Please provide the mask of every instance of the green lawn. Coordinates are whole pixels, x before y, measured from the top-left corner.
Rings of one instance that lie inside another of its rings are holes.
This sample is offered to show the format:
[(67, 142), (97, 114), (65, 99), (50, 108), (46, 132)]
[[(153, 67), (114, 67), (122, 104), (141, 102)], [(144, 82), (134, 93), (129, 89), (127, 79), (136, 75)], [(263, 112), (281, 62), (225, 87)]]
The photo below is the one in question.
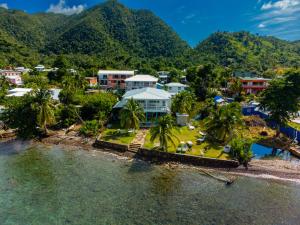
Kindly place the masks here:
[[(193, 142), (193, 146), (191, 150), (185, 153), (187, 154), (212, 158), (229, 159), (229, 156), (226, 154), (222, 154), (223, 146), (218, 145), (213, 143), (205, 142), (199, 145), (195, 141), (202, 136), (199, 134), (200, 128), (196, 128), (195, 130), (190, 130), (186, 127), (181, 127), (183, 128), (174, 129), (174, 133), (179, 140), (174, 139), (175, 144), (176, 142), (176, 148), (170, 144), (169, 146), (169, 150), (167, 151), (175, 153), (176, 151), (177, 146), (182, 142), (192, 141)], [(144, 146), (146, 148), (152, 149), (153, 148), (160, 145), (158, 141), (156, 141), (153, 143), (150, 142), (150, 136), (149, 132), (148, 132)]]
[(110, 142), (119, 144), (123, 144), (128, 145), (132, 142), (136, 135), (135, 133), (128, 133), (124, 131), (126, 130), (122, 130), (115, 128), (108, 129), (108, 128), (102, 133), (101, 140)]

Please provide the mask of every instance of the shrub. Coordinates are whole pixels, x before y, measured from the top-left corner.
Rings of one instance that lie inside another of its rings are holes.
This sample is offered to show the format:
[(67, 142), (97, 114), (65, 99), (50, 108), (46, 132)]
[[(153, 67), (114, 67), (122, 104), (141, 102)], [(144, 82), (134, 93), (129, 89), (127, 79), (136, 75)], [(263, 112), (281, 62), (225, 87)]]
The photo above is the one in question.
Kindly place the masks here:
[(81, 135), (83, 135), (87, 137), (93, 137), (97, 135), (99, 130), (99, 124), (97, 120), (93, 120), (91, 121), (86, 121), (80, 129), (80, 131), (79, 131)]
[(239, 163), (243, 165), (247, 170), (248, 168), (248, 163), (250, 162), (253, 155), (251, 148), (252, 143), (250, 140), (246, 139), (238, 138), (234, 138), (236, 139), (231, 140), (230, 144), (231, 148), (231, 152), (230, 153), (231, 157), (239, 161)]

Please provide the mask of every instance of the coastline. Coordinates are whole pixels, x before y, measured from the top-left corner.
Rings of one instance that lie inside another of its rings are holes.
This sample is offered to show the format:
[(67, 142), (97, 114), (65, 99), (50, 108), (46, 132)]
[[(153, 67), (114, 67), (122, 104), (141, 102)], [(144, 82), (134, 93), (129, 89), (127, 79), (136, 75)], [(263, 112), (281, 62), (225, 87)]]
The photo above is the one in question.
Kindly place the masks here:
[[(244, 176), (262, 179), (276, 180), (279, 181), (300, 183), (300, 164), (294, 164), (288, 161), (271, 159), (269, 160), (252, 160), (249, 164), (249, 168), (247, 171), (242, 165), (237, 168), (229, 168), (231, 169), (222, 168), (206, 167), (189, 165), (173, 162), (155, 162), (147, 160), (142, 160), (149, 163), (163, 166), (168, 167), (172, 169), (177, 168), (184, 169), (188, 169), (205, 170), (214, 173), (219, 173), (223, 175), (228, 177), (239, 176)], [(72, 132), (67, 135), (57, 134), (49, 137), (38, 140), (30, 140), (34, 143), (40, 144), (62, 146), (62, 147), (74, 150), (81, 149), (87, 151), (95, 151), (117, 156), (119, 159), (132, 160), (136, 158), (134, 153), (126, 152), (124, 153), (112, 150), (113, 149), (101, 149), (93, 147), (94, 141), (95, 143), (95, 138), (84, 138), (79, 136)], [(11, 138), (7, 139), (2, 139), (1, 142), (7, 142), (16, 141), (16, 138)], [(138, 158), (139, 161), (143, 159)]]

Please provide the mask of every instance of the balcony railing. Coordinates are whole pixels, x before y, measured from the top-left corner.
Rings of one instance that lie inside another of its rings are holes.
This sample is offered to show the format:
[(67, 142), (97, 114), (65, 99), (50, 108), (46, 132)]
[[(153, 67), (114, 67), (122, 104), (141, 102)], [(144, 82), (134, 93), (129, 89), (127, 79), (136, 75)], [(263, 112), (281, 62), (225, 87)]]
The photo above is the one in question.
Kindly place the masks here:
[(144, 111), (147, 112), (161, 112), (165, 113), (170, 112), (170, 111), (169, 107), (143, 107)]

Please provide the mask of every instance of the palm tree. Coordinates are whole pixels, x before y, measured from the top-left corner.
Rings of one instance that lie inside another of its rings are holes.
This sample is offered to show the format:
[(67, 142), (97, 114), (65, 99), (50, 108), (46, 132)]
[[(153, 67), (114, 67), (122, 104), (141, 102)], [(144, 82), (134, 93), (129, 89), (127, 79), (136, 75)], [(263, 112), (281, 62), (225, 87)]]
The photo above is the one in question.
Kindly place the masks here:
[(43, 130), (46, 135), (48, 134), (48, 130), (47, 126), (54, 123), (55, 119), (54, 110), (54, 106), (50, 91), (46, 89), (39, 89), (34, 92), (35, 98), (35, 103), (33, 104), (33, 108), (38, 111), (37, 112), (37, 122), (38, 124)]
[(233, 81), (231, 81), (229, 86), (228, 89), (230, 93), (233, 97), (237, 97), (240, 96), (243, 90), (241, 81), (239, 79), (235, 78), (233, 79), (231, 80)]
[(195, 101), (196, 97), (193, 93), (187, 91), (183, 91), (175, 96), (173, 99), (172, 104), (172, 112), (175, 113), (182, 113), (180, 114), (186, 113), (190, 115), (192, 112), (195, 105)]
[(208, 134), (215, 139), (219, 141), (224, 142), (232, 138), (236, 130), (243, 125), (241, 109), (240, 105), (237, 103), (230, 103), (232, 104), (225, 105), (216, 109), (212, 111), (209, 117), (207, 118), (206, 123), (206, 129)]
[(143, 109), (139, 103), (133, 99), (129, 99), (128, 101), (122, 110), (120, 111), (121, 127), (128, 129), (139, 129), (140, 125), (140, 121), (144, 120), (145, 118), (145, 114)]
[(168, 143), (170, 142), (172, 145), (176, 147), (176, 145), (173, 139), (174, 138), (178, 139), (173, 133), (174, 126), (174, 122), (171, 116), (169, 115), (168, 115), (161, 117), (158, 121), (158, 122), (157, 126), (151, 128), (150, 133), (151, 136), (150, 141), (153, 142), (158, 138), (160, 143), (160, 149), (163, 151), (167, 151), (168, 149)]

